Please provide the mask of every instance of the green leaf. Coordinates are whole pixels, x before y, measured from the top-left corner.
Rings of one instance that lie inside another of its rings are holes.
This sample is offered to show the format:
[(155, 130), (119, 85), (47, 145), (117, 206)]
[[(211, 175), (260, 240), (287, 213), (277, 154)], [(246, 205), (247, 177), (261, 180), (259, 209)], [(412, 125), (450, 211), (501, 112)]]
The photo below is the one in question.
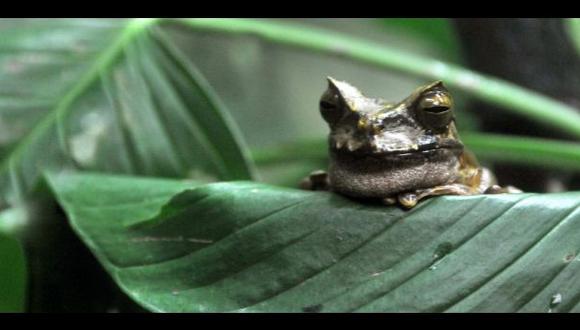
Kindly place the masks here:
[[(26, 269), (24, 254), (20, 243), (15, 239), (0, 233), (0, 313), (7, 312), (23, 312), (25, 307)], [(0, 217), (0, 227), (4, 219)]]
[(6, 138), (8, 143), (23, 137), (5, 156), (0, 166), (0, 190), (2, 199), (12, 202), (21, 200), (36, 186), (44, 169), (76, 168), (109, 172), (178, 177), (193, 177), (211, 180), (249, 179), (252, 172), (240, 134), (219, 100), (203, 77), (166, 35), (156, 20), (136, 19), (123, 21), (78, 20), (3, 21), (2, 25), (11, 29), (8, 38), (0, 43), (0, 61), (9, 74), (0, 76), (0, 128), (4, 118), (15, 118), (5, 123), (18, 131)]
[(195, 312), (222, 311), (334, 312), (341, 311), (410, 311), (433, 312), (447, 311), (548, 312), (580, 311), (580, 226), (579, 193), (486, 195), (463, 197), (448, 196), (429, 199), (408, 212), (395, 207), (359, 203), (331, 193), (303, 191), (248, 182), (227, 182), (195, 186), (176, 181), (84, 174), (70, 175), (50, 175), (47, 180), (67, 213), (73, 227), (124, 291), (136, 301), (152, 311)]

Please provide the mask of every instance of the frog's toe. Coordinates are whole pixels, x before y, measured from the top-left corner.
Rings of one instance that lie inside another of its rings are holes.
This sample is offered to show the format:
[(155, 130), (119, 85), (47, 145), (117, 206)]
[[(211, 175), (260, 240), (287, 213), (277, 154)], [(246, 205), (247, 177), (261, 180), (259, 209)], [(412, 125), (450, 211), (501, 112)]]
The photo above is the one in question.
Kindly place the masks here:
[(302, 180), (299, 185), (301, 189), (308, 190), (329, 190), (329, 185), (328, 176), (326, 172), (322, 170), (318, 170), (313, 172), (307, 177)]
[(415, 206), (418, 202), (424, 199), (432, 196), (449, 195), (469, 195), (473, 194), (472, 190), (467, 186), (460, 184), (451, 184), (449, 185), (444, 185), (426, 189), (418, 190), (412, 193), (403, 193), (398, 196), (398, 200), (401, 205), (407, 208), (411, 208)]
[(516, 187), (512, 186), (506, 186), (505, 188), (507, 193), (522, 193), (524, 192), (520, 189)]
[(404, 207), (409, 209), (413, 207), (417, 204), (418, 200), (417, 195), (414, 193), (404, 193), (398, 195), (398, 202)]
[(502, 187), (498, 185), (492, 185), (484, 191), (484, 194), (494, 194), (513, 193), (522, 193), (522, 190), (519, 189), (513, 186), (510, 186)]
[(491, 185), (491, 186), (487, 188), (484, 192), (484, 194), (497, 194), (502, 193), (502, 187), (498, 185)]

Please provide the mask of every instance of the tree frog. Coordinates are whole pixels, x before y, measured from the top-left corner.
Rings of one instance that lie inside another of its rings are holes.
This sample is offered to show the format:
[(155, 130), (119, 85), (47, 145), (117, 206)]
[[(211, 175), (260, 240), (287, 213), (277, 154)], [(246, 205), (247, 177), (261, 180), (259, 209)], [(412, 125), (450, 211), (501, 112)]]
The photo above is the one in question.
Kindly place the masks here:
[(333, 191), (354, 198), (379, 200), (386, 204), (399, 204), (406, 208), (412, 208), (421, 200), (430, 196), (443, 195), (465, 195), (522, 192), (513, 187), (499, 187), (491, 171), (479, 165), (474, 155), (465, 148), (460, 139), (456, 128), (451, 94), (440, 80), (418, 88), (401, 102), (391, 103), (379, 98), (367, 97), (351, 84), (328, 77), (328, 87), (321, 97), (319, 105), (320, 113), (331, 129), (328, 137), (330, 165), (327, 172), (317, 170), (301, 182), (302, 189)]

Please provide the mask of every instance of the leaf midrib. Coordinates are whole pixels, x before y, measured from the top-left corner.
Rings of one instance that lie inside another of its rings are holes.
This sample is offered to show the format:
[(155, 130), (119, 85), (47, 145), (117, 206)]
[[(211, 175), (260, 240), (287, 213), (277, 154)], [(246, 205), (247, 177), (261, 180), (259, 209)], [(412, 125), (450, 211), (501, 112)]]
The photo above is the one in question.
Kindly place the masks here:
[(10, 171), (9, 167), (11, 162), (14, 161), (23, 153), (30, 141), (50, 128), (52, 124), (56, 122), (59, 144), (63, 150), (68, 151), (68, 145), (66, 142), (64, 128), (58, 118), (66, 115), (71, 108), (70, 105), (87, 89), (98, 79), (102, 73), (111, 67), (118, 58), (127, 44), (136, 36), (143, 32), (152, 25), (156, 24), (160, 20), (155, 18), (149, 19), (139, 19), (130, 19), (117, 38), (96, 57), (93, 64), (90, 68), (78, 81), (56, 104), (54, 108), (45, 115), (16, 146), (8, 156), (1, 161), (0, 166), (0, 172)]

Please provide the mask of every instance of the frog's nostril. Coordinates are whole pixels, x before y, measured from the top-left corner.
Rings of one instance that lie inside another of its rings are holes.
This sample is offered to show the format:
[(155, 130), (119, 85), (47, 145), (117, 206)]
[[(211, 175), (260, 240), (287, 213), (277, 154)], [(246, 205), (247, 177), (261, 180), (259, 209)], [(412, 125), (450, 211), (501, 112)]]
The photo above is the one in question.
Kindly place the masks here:
[(365, 129), (373, 125), (364, 117), (363, 117), (358, 120), (357, 125), (358, 129), (364, 130)]

